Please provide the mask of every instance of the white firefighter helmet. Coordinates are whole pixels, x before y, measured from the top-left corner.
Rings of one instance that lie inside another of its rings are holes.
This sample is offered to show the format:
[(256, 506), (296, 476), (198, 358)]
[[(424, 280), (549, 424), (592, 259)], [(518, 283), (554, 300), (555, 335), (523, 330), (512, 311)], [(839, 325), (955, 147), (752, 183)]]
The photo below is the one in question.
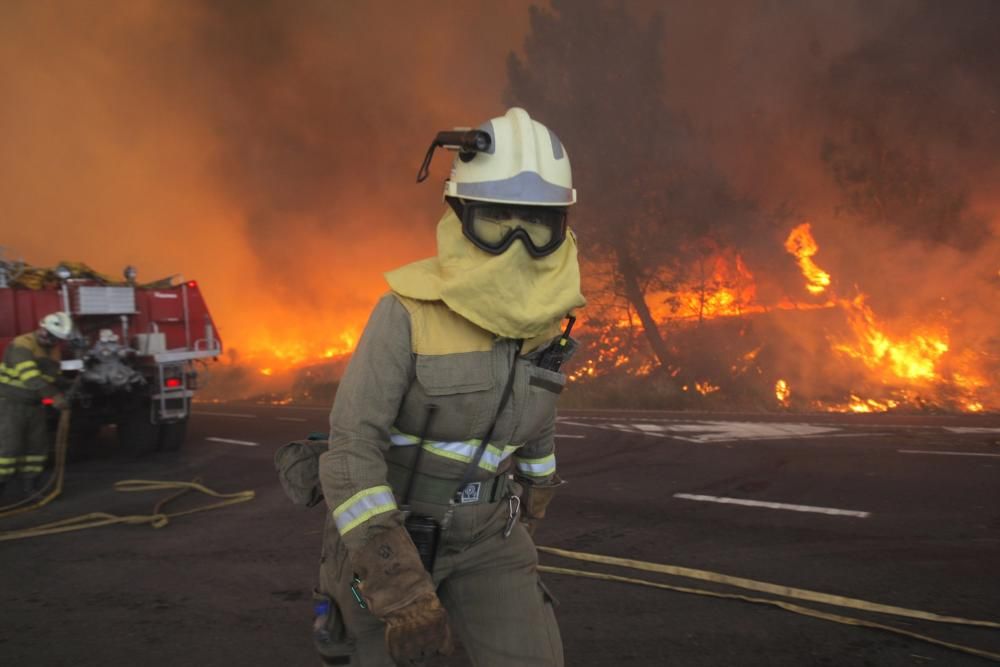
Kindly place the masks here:
[(73, 324), (69, 315), (65, 312), (61, 311), (57, 311), (49, 314), (43, 317), (40, 322), (40, 327), (56, 338), (63, 340), (68, 340), (72, 332)]
[(571, 168), (567, 153), (556, 135), (539, 122), (532, 120), (526, 110), (514, 107), (508, 110), (504, 116), (491, 119), (477, 128), (490, 135), (491, 140), (489, 150), (472, 153), (460, 153), (455, 159), (449, 179), (445, 183), (445, 196), (459, 199), (520, 205), (565, 207), (576, 203), (576, 192), (572, 185)]

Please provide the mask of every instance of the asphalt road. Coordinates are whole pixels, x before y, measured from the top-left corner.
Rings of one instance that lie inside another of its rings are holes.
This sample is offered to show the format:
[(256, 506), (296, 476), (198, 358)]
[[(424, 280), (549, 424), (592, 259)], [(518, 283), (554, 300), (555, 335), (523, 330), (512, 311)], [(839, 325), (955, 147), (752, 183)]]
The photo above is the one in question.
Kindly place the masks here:
[[(910, 417), (879, 415), (718, 415), (565, 411), (558, 430), (559, 468), (568, 481), (536, 536), (538, 544), (699, 569), (966, 618), (1000, 621), (1000, 416)], [(52, 506), (28, 516), (1, 520), (3, 531), (88, 512), (147, 514), (161, 494), (125, 494), (112, 491), (114, 481), (129, 478), (189, 480), (197, 476), (218, 491), (256, 490), (256, 500), (220, 510), (177, 518), (168, 527), (114, 526), (17, 542), (0, 542), (0, 666), (313, 665), (310, 591), (315, 581), (323, 510), (292, 507), (277, 484), (270, 457), (278, 445), (313, 431), (325, 431), (325, 409), (231, 405), (199, 405), (184, 450), (136, 461), (116, 454), (70, 467), (64, 495)], [(988, 661), (876, 630), (841, 625), (749, 603), (551, 574), (545, 579), (561, 603), (557, 611), (569, 666), (644, 665), (714, 666), (719, 665), (980, 665)], [(1000, 630), (964, 628), (805, 604), (1000, 652)], [(701, 588), (700, 582), (579, 563), (542, 555), (543, 564), (606, 572)], [(201, 503), (199, 498), (182, 498), (177, 507)]]

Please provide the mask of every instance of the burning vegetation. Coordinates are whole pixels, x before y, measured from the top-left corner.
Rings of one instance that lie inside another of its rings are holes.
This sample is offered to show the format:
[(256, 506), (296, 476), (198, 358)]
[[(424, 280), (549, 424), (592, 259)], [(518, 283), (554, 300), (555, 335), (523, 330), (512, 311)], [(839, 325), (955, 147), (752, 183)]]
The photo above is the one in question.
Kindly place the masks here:
[[(661, 372), (683, 397), (657, 396), (661, 404), (712, 407), (755, 407), (842, 412), (886, 412), (892, 410), (950, 410), (973, 412), (998, 409), (1000, 401), (989, 374), (996, 372), (998, 360), (951, 339), (947, 323), (957, 314), (943, 311), (916, 320), (890, 324), (881, 321), (858, 286), (849, 298), (835, 293), (833, 277), (814, 260), (821, 250), (807, 222), (790, 230), (783, 246), (798, 264), (809, 301), (796, 302), (786, 298), (770, 305), (757, 301), (754, 277), (737, 253), (721, 251), (699, 261), (693, 273), (700, 277), (696, 283), (680, 284), (676, 290), (651, 292), (649, 301), (660, 304), (651, 309), (672, 354)], [(626, 307), (623, 319), (585, 322), (586, 352), (569, 377), (579, 387), (617, 376), (643, 378), (661, 370), (642, 349), (641, 340), (635, 333), (639, 324)], [(812, 341), (811, 354), (800, 356), (781, 332), (789, 326)], [(712, 400), (700, 404), (697, 396)], [(827, 311), (817, 317), (812, 311)]]
[[(583, 349), (567, 368), (574, 385), (564, 404), (668, 408), (860, 411), (918, 410), (991, 411), (1000, 409), (996, 379), (1000, 368), (1000, 167), (999, 4), (991, 0), (876, 0), (864, 3), (780, 2), (765, 0), (725, 3), (574, 1), (400, 3), (390, 25), (380, 20), (378, 3), (224, 2), (191, 6), (156, 0), (94, 12), (91, 3), (66, 0), (56, 12), (45, 2), (0, 7), (0, 76), (16, 104), (4, 111), (6, 150), (0, 152), (0, 220), (9, 221), (0, 242), (39, 265), (74, 256), (97, 266), (136, 265), (149, 276), (181, 271), (200, 280), (228, 348), (204, 395), (327, 402), (373, 304), (386, 289), (382, 272), (433, 253), (433, 227), (442, 210), (439, 192), (411, 184), (431, 130), (478, 123), (518, 104), (555, 131), (568, 149), (580, 200), (569, 216), (580, 242), (588, 306), (579, 315)], [(459, 36), (472, 24), (484, 26), (473, 52)], [(431, 175), (439, 183), (446, 175), (442, 162)]]

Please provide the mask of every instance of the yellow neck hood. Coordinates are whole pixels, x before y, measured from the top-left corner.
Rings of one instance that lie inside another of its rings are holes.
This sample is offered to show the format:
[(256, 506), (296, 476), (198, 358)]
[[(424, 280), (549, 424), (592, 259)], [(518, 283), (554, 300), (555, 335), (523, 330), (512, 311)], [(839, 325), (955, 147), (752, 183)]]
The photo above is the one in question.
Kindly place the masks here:
[(384, 274), (393, 292), (415, 299), (443, 302), (453, 311), (480, 327), (504, 338), (530, 339), (552, 330), (569, 312), (586, 304), (581, 292), (576, 237), (569, 231), (566, 240), (556, 252), (538, 259), (532, 258), (519, 240), (501, 255), (492, 255), (479, 249), (464, 237), (458, 217), (449, 209), (438, 223), (437, 232), (438, 255), (406, 265)]

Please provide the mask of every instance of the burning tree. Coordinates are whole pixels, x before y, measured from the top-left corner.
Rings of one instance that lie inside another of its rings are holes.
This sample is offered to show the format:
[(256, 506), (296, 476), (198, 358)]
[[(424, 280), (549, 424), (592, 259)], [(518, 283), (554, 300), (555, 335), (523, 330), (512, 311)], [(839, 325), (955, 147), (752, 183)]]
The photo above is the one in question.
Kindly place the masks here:
[[(661, 331), (665, 316), (687, 318), (692, 309), (698, 322), (703, 320), (714, 296), (725, 288), (712, 251), (713, 238), (754, 222), (756, 207), (734, 195), (721, 175), (695, 151), (689, 123), (669, 110), (665, 102), (667, 90), (663, 74), (663, 24), (657, 13), (643, 20), (630, 14), (621, 3), (581, 3), (553, 0), (551, 10), (531, 7), (531, 30), (524, 45), (524, 56), (509, 55), (507, 103), (523, 106), (559, 132), (570, 150), (582, 203), (572, 221), (581, 236), (592, 270), (601, 276), (600, 282), (591, 281), (589, 321), (624, 330), (615, 333), (619, 359), (628, 360), (639, 338), (631, 334), (638, 328), (654, 358), (653, 368), (669, 372), (671, 350)], [(695, 303), (678, 294), (696, 294)]]

